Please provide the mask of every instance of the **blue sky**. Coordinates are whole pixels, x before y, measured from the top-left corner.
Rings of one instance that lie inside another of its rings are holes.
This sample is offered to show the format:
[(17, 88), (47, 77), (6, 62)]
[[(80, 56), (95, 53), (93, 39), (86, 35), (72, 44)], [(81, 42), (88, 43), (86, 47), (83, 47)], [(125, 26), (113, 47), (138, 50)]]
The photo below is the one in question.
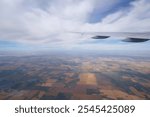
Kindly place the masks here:
[(78, 49), (89, 50), (96, 50), (100, 51), (107, 50), (143, 50), (150, 50), (150, 42), (138, 43), (126, 43), (116, 39), (111, 38), (107, 40), (93, 40), (89, 37), (82, 37), (81, 35), (69, 34), (65, 33), (72, 32), (142, 32), (150, 30), (150, 13), (147, 11), (150, 11), (150, 5), (149, 0), (63, 0), (26, 0), (1, 0), (0, 3), (0, 50), (6, 50), (10, 51), (12, 50), (16, 51), (43, 50), (63, 50), (61, 49), (68, 50)]
[(119, 10), (124, 9), (130, 7), (130, 5), (131, 1), (134, 1), (132, 0), (122, 0), (118, 1), (115, 5), (114, 3), (113, 6), (109, 8), (102, 12), (100, 12), (101, 10), (101, 6), (100, 8), (98, 7), (94, 9), (94, 13), (93, 11), (89, 20), (90, 23), (96, 23), (100, 21), (109, 14), (117, 12)]

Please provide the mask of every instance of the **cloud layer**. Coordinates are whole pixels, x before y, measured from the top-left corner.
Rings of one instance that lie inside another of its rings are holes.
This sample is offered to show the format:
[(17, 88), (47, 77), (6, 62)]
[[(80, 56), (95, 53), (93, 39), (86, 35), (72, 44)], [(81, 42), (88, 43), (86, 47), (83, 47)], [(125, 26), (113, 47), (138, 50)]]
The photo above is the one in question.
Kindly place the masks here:
[[(129, 31), (150, 31), (150, 7), (149, 0), (127, 0), (127, 3), (122, 3), (122, 0), (62, 0), (12, 0), (0, 0), (0, 40), (10, 40), (24, 43), (35, 44), (59, 43), (63, 43), (65, 44), (79, 42), (76, 40), (79, 40), (77, 35), (66, 34), (66, 32), (75, 32), (82, 31), (80, 32), (93, 31)], [(91, 22), (90, 19), (95, 19), (97, 22)]]

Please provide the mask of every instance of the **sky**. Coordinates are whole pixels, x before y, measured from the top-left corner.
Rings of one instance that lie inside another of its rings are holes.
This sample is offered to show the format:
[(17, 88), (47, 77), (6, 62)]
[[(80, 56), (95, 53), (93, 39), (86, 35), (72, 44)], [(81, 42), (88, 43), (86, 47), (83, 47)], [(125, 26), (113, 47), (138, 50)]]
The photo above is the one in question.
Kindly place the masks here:
[(98, 51), (109, 50), (139, 50), (143, 51), (146, 50), (150, 51), (150, 42), (138, 43), (135, 44), (122, 42), (119, 40), (111, 38), (105, 41), (101, 40), (93, 40), (89, 37), (83, 37), (82, 35), (70, 33), (73, 32), (145, 32), (150, 32), (150, 4), (149, 0), (0, 0), (0, 50), (12, 50), (17, 51), (22, 50), (26, 51), (33, 50), (70, 50), (94, 50)]

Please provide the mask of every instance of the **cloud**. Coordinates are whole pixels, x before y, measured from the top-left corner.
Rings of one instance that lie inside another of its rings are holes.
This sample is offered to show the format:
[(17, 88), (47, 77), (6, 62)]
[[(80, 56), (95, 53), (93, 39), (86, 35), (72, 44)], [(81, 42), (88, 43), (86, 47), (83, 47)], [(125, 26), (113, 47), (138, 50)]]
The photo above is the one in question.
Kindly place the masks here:
[(150, 15), (149, 11), (150, 9), (150, 5), (148, 1), (149, 0), (140, 0), (138, 1), (130, 2), (130, 6), (126, 8), (120, 10), (114, 13), (108, 15), (102, 19), (102, 21), (94, 25), (92, 24), (85, 24), (87, 25), (84, 30), (89, 28), (88, 27), (91, 29), (95, 31), (97, 30), (102, 31), (123, 31), (132, 32), (136, 31), (138, 32), (142, 31), (142, 32), (150, 30), (150, 24), (147, 22), (150, 22)]
[[(0, 40), (11, 40), (23, 43), (32, 44), (45, 44), (58, 43), (62, 43), (66, 45), (73, 43), (78, 43), (79, 39), (79, 35), (66, 34), (66, 32), (77, 31), (85, 32), (88, 31), (97, 31), (95, 32), (102, 31), (150, 31), (150, 5), (148, 0), (137, 0), (129, 2), (128, 6), (123, 5), (119, 7), (116, 5), (120, 5), (122, 0), (81, 0), (22, 0), (0, 0)], [(90, 23), (90, 22), (91, 17), (98, 18), (100, 22)], [(113, 10), (116, 8), (117, 7), (117, 10)], [(97, 16), (99, 13), (100, 17)]]

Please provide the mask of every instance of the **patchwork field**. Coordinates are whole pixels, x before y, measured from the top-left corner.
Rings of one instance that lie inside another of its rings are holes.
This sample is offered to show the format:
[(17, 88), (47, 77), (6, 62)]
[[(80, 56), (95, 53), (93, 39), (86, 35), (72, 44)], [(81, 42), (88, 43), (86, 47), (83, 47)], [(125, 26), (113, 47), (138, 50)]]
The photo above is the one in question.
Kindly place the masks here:
[(130, 57), (118, 57), (96, 56), (88, 56), (84, 57), (76, 56), (50, 56), (25, 56), (21, 57), (9, 56), (0, 56), (0, 99), (5, 100), (14, 99), (12, 100), (18, 99), (41, 100), (39, 99), (49, 100), (53, 99), (56, 100), (91, 99), (99, 100), (104, 99), (137, 99), (150, 99), (150, 63), (149, 59), (145, 59), (143, 58), (139, 59)]

